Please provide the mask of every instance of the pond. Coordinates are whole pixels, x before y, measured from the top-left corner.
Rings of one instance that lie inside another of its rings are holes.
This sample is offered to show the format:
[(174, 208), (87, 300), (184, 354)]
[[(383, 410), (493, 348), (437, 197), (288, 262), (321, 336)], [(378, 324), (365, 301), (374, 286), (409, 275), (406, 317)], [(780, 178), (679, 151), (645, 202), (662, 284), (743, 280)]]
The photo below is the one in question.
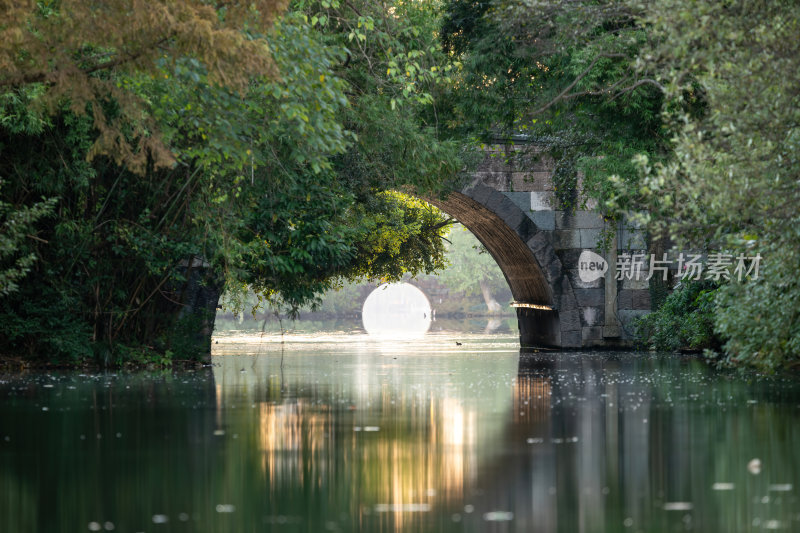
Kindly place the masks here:
[(301, 324), (284, 336), (272, 325), (221, 323), (215, 336), (213, 367), (189, 372), (99, 373), (31, 373), (1, 376), (0, 389), (0, 531), (242, 532), (246, 531), (615, 532), (800, 530), (800, 381), (791, 377), (764, 377), (716, 371), (698, 359), (649, 353), (563, 352), (520, 355), (513, 323), (437, 322), (424, 339), (381, 341), (368, 336), (355, 324)]

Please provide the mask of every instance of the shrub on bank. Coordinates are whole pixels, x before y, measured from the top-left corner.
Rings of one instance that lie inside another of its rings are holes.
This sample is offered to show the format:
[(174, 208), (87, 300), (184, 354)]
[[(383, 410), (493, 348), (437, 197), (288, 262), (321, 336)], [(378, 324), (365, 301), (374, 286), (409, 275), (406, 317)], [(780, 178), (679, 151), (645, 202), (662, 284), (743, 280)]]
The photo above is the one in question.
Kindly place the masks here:
[(661, 306), (653, 312), (636, 321), (636, 337), (639, 342), (660, 351), (700, 351), (706, 349), (717, 350), (721, 345), (720, 338), (714, 333), (714, 315), (717, 307), (714, 299), (719, 286), (713, 280), (682, 282), (672, 293), (668, 295)]

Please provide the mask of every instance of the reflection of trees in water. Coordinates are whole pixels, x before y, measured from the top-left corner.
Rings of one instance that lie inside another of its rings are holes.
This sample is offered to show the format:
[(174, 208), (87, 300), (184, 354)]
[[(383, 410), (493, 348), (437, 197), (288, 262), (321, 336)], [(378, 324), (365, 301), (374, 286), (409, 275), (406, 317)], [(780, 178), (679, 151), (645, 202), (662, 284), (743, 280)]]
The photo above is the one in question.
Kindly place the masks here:
[[(516, 448), (497, 463), (482, 465), (477, 483), (484, 488), (496, 487), (500, 478), (503, 490), (487, 490), (480, 511), (509, 507), (515, 511), (514, 529), (518, 531), (672, 531), (690, 528), (701, 531), (748, 531), (754, 523), (790, 529), (798, 520), (798, 498), (779, 492), (788, 481), (797, 490), (800, 468), (793, 446), (800, 438), (800, 429), (793, 423), (799, 398), (796, 389), (791, 398), (776, 396), (767, 383), (757, 387), (738, 379), (722, 379), (699, 361), (643, 357), (557, 354), (523, 357), (515, 389), (514, 422), (505, 438)], [(770, 457), (771, 470), (754, 477), (745, 467), (752, 457)], [(733, 483), (734, 490), (725, 492), (711, 489), (715, 482)], [(754, 405), (753, 395), (762, 399)]]
[[(90, 521), (115, 522), (117, 530), (151, 531), (153, 514), (168, 514), (171, 528), (185, 511), (190, 531), (261, 530), (283, 523), (290, 530), (323, 531), (330, 521), (344, 531), (491, 531), (482, 514), (492, 511), (513, 511), (514, 519), (495, 530), (551, 532), (677, 531), (738, 531), (765, 528), (797, 529), (800, 427), (796, 423), (800, 394), (796, 383), (720, 376), (696, 361), (623, 355), (568, 354), (524, 356), (517, 370), (516, 357), (442, 356), (426, 367), (420, 358), (406, 370), (368, 350), (364, 355), (291, 355), (282, 378), (278, 357), (224, 357), (210, 374), (149, 377), (103, 376), (56, 380), (53, 389), (23, 378), (0, 383), (0, 506), (3, 531), (82, 531)], [(760, 475), (748, 473), (747, 463), (756, 456), (763, 463)], [(235, 514), (217, 513), (217, 505), (234, 505)], [(733, 490), (712, 490), (713, 483), (724, 483)], [(464, 514), (464, 504), (475, 505), (475, 513)]]
[[(242, 456), (257, 464), (270, 499), (270, 508), (293, 509), (302, 516), (309, 499), (327, 508), (345, 509), (349, 528), (363, 527), (370, 531), (425, 528), (443, 516), (426, 510), (461, 509), (468, 489), (475, 486), (479, 459), (492, 449), (507, 420), (512, 401), (506, 385), (488, 382), (476, 387), (475, 383), (447, 383), (446, 370), (457, 372), (464, 367), (452, 360), (434, 374), (408, 376), (405, 380), (387, 371), (370, 353), (346, 378), (312, 386), (295, 374), (286, 378), (283, 397), (275, 393), (277, 370), (268, 364), (252, 366), (250, 357), (226, 357), (216, 372), (220, 407), (233, 403), (255, 404), (256, 453), (247, 447), (226, 456), (238, 462)], [(336, 369), (328, 358), (315, 359), (316, 374), (323, 375)], [(499, 416), (480, 420), (479, 413), (487, 408), (496, 410)], [(487, 362), (470, 361), (475, 377)], [(516, 371), (514, 357), (507, 357), (509, 377)], [(445, 528), (454, 526), (447, 513)], [(244, 389), (247, 401), (240, 396)]]
[(209, 481), (206, 476), (222, 448), (222, 441), (214, 436), (215, 420), (213, 377), (210, 371), (203, 370), (175, 378), (171, 374), (105, 375), (32, 375), (0, 381), (0, 396), (8, 399), (0, 404), (0, 524), (1, 531), (86, 531), (90, 522), (125, 524), (130, 531), (148, 530), (152, 515), (170, 508), (188, 512), (214, 509), (208, 498), (212, 491), (193, 491), (192, 487)]
[[(557, 354), (537, 357), (537, 365), (523, 358), (514, 386), (488, 391), (465, 388), (448, 394), (436, 386), (436, 376), (423, 376), (418, 383), (397, 381), (397, 374), (386, 370), (383, 382), (378, 367), (361, 368), (352, 384), (329, 383), (324, 387), (305, 391), (303, 398), (260, 404), (262, 441), (284, 443), (261, 446), (263, 472), (273, 498), (299, 509), (296, 502), (308, 500), (297, 483), (319, 488), (312, 499), (346, 511), (353, 519), (352, 527), (373, 531), (460, 528), (446, 519), (454, 512), (481, 523), (484, 512), (514, 511), (511, 531), (621, 531), (625, 530), (670, 531), (691, 525), (696, 531), (739, 530), (754, 520), (791, 525), (798, 500), (770, 490), (770, 484), (797, 483), (799, 471), (793, 445), (800, 432), (792, 423), (797, 401), (769, 396), (768, 386), (756, 395), (752, 386), (738, 380), (719, 380), (701, 363), (643, 357)], [(770, 466), (758, 476), (747, 473), (746, 464), (755, 456)], [(411, 504), (430, 505), (430, 512), (390, 512), (410, 508)], [(714, 482), (734, 483), (734, 491), (712, 491)], [(298, 390), (309, 383), (298, 378), (287, 390)], [(463, 505), (475, 505), (475, 514), (464, 515)], [(381, 426), (377, 432), (363, 431), (372, 424)], [(755, 395), (764, 405), (746, 403)], [(677, 512), (663, 509), (678, 501)]]

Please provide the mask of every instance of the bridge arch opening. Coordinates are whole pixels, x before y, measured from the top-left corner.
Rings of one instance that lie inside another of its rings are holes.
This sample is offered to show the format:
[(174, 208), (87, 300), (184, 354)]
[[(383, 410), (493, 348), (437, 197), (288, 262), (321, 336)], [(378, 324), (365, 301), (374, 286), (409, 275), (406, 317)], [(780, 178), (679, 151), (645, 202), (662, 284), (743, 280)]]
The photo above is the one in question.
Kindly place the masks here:
[(572, 334), (562, 339), (562, 327), (561, 312), (577, 308), (569, 279), (548, 239), (522, 210), (501, 192), (484, 186), (477, 186), (463, 192), (453, 192), (444, 198), (421, 198), (461, 223), (480, 241), (493, 258), (505, 277), (513, 297), (517, 315), (521, 347), (547, 347), (558, 348), (580, 345), (580, 337), (574, 339)]

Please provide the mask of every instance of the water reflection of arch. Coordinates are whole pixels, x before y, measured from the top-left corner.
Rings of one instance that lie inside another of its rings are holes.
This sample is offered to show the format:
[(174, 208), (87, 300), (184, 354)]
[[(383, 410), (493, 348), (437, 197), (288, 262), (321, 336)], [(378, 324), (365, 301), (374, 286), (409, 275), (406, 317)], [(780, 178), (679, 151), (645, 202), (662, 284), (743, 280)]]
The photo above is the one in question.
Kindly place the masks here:
[[(480, 513), (500, 508), (514, 508), (514, 530), (550, 533), (565, 531), (616, 531), (622, 529), (622, 517), (640, 526), (658, 519), (652, 515), (653, 502), (670, 494), (680, 494), (681, 479), (672, 480), (653, 463), (653, 454), (669, 454), (678, 471), (689, 469), (685, 453), (679, 448), (664, 447), (658, 439), (674, 442), (673, 434), (685, 437), (680, 420), (666, 422), (666, 430), (653, 428), (648, 420), (650, 405), (649, 381), (629, 379), (639, 372), (633, 359), (619, 361), (612, 356), (557, 354), (525, 354), (521, 356), (514, 394), (514, 421), (503, 440), (516, 443), (516, 453), (505, 455), (479, 475), (478, 483), (487, 486), (486, 497), (479, 502)], [(655, 490), (656, 486), (665, 487), (660, 497)], [(492, 490), (495, 484), (502, 484), (502, 490)]]

